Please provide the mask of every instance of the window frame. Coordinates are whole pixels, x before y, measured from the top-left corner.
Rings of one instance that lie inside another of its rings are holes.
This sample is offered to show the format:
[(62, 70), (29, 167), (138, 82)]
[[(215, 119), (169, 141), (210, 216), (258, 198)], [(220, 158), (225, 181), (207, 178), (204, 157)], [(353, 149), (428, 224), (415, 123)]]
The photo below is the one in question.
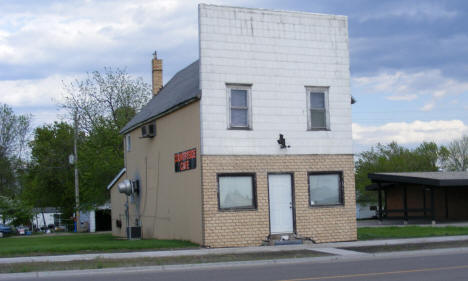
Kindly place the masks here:
[(131, 150), (131, 136), (132, 135), (128, 134), (125, 137), (125, 142), (126, 152), (130, 152)]
[[(224, 212), (228, 211), (250, 211), (254, 210), (255, 212), (258, 208), (257, 199), (257, 192), (256, 173), (218, 173), (217, 176), (217, 189), (218, 211)], [(223, 208), (221, 207), (220, 196), (220, 180), (219, 182), (220, 177), (245, 177), (248, 176), (252, 178), (252, 206), (244, 207), (235, 207)]]
[[(308, 188), (308, 202), (309, 208), (324, 207), (330, 207), (343, 206), (345, 205), (344, 198), (344, 184), (343, 171), (314, 171), (312, 172), (308, 172), (307, 174)], [(327, 175), (331, 175), (331, 174), (340, 176), (339, 177), (339, 184), (338, 188), (339, 196), (339, 203), (335, 204), (316, 204), (312, 205), (311, 202), (310, 178), (310, 176)]]
[[(331, 87), (325, 86), (306, 86), (307, 113), (308, 119), (308, 123), (307, 127), (309, 131), (331, 131), (330, 126), (329, 93), (329, 88)], [(325, 127), (312, 127), (312, 120), (311, 111), (314, 110), (318, 111), (322, 109), (320, 108), (311, 108), (310, 99), (311, 93), (323, 93), (324, 95), (324, 101), (325, 121)]]
[[(231, 84), (227, 83), (226, 85), (227, 103), (227, 128), (231, 130), (252, 130), (252, 114), (251, 91), (252, 85), (250, 84)], [(233, 107), (231, 105), (231, 90), (243, 90), (247, 91), (247, 108), (236, 108), (236, 107), (233, 109), (242, 109), (247, 110), (247, 126), (233, 126), (231, 120), (231, 115)]]

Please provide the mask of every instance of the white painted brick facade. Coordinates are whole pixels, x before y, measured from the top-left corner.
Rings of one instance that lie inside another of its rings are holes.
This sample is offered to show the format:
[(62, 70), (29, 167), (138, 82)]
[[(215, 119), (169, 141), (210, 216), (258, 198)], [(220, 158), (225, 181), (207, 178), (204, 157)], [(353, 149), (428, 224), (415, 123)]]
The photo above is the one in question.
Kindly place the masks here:
[[(199, 8), (200, 81), (202, 93), (201, 106), (201, 130), (202, 154), (209, 155), (289, 154), (352, 154), (351, 115), (349, 80), (349, 62), (347, 18), (343, 16), (313, 14), (309, 13), (226, 7), (201, 4)], [(251, 92), (252, 106), (252, 130), (228, 130), (228, 109), (226, 93), (226, 83), (252, 84)], [(306, 86), (329, 86), (330, 131), (307, 131), (307, 121)], [(290, 148), (281, 150), (276, 142), (280, 133), (284, 135)]]

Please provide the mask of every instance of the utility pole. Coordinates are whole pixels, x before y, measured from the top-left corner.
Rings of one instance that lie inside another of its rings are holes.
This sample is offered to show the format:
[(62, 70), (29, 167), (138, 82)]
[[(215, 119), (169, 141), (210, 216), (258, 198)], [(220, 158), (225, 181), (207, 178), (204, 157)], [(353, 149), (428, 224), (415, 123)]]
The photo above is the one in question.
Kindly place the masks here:
[(74, 157), (75, 171), (74, 169), (75, 177), (75, 198), (76, 218), (76, 232), (80, 232), (81, 229), (80, 224), (79, 200), (79, 188), (78, 167), (78, 161), (77, 146), (78, 128), (78, 124), (77, 113), (75, 110), (74, 117)]

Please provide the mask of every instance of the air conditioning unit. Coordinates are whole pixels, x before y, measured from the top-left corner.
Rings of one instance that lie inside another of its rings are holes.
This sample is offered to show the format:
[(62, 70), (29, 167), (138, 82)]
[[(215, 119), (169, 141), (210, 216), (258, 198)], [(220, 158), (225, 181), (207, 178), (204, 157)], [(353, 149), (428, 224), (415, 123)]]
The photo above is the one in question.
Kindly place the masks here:
[(141, 128), (142, 138), (151, 138), (155, 136), (156, 136), (156, 126), (154, 122), (153, 123), (147, 124), (142, 126)]
[(141, 239), (141, 227), (139, 226), (135, 227), (127, 227), (127, 239), (132, 240), (137, 240)]
[(156, 136), (156, 125), (155, 123), (151, 123), (147, 125), (147, 133), (148, 137), (152, 137)]

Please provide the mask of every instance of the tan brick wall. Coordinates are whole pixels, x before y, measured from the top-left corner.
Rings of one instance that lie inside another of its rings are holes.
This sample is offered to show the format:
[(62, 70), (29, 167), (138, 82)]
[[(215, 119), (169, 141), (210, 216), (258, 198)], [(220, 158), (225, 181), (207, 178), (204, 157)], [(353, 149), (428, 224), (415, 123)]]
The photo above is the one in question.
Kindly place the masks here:
[[(296, 219), (296, 229), (298, 236), (311, 238), (319, 243), (337, 241), (348, 241), (357, 239), (356, 231), (354, 169), (353, 155), (298, 155), (276, 156), (213, 156), (203, 155), (202, 160), (203, 216), (204, 224), (204, 245), (214, 247), (243, 246), (252, 246), (259, 245), (269, 234), (269, 209), (267, 177), (268, 173), (287, 172), (293, 173), (294, 180)], [(219, 211), (217, 195), (217, 173), (237, 172), (256, 173), (257, 210), (229, 211)], [(344, 180), (344, 206), (309, 207), (308, 178), (308, 172), (314, 171), (342, 171)]]

